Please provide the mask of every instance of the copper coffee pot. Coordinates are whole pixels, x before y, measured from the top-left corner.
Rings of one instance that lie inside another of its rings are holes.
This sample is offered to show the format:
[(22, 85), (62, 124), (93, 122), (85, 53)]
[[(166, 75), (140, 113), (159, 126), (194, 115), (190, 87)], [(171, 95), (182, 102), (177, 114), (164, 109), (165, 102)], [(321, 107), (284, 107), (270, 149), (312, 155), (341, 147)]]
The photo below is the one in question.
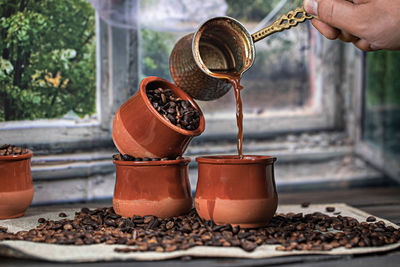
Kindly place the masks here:
[(177, 42), (171, 53), (169, 62), (171, 75), (177, 85), (195, 99), (202, 100), (214, 100), (226, 94), (231, 87), (231, 84), (216, 77), (217, 73), (236, 73), (240, 75), (252, 66), (255, 56), (255, 47), (254, 43), (274, 33), (289, 29), (308, 19), (314, 18), (314, 16), (307, 14), (301, 6), (282, 16), (270, 25), (251, 35), (239, 21), (229, 17), (217, 17), (209, 19), (200, 26), (196, 32), (186, 35)]

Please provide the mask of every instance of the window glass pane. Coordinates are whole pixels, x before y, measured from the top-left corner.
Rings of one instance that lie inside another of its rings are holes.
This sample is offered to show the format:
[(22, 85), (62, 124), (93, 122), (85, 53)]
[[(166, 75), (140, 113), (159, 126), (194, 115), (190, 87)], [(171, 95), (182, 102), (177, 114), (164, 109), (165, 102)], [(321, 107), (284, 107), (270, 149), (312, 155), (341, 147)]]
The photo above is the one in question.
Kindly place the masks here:
[(378, 51), (379, 52), (368, 53), (366, 64), (366, 87), (364, 117), (364, 126), (363, 139), (372, 145), (384, 151), (384, 153), (395, 157), (400, 161), (400, 85), (399, 81), (400, 73), (400, 52)]
[[(151, 1), (153, 8), (150, 8), (146, 1), (142, 1), (141, 12), (141, 22), (142, 26), (141, 35), (141, 73), (145, 76), (160, 76), (171, 80), (168, 64), (170, 53), (174, 45), (182, 36), (195, 31), (201, 22), (210, 17), (225, 15), (239, 19), (252, 34), (257, 29), (268, 25), (281, 15), (301, 5), (301, 1), (260, 0), (230, 1), (219, 1), (207, 0), (199, 2), (191, 2), (191, 8), (185, 8), (181, 1), (171, 1), (167, 9), (162, 6), (163, 0)], [(242, 92), (244, 112), (260, 114), (265, 110), (291, 110), (304, 107), (309, 104), (312, 97), (309, 80), (310, 56), (310, 27), (308, 23), (304, 23), (288, 31), (278, 33), (256, 43), (256, 59), (253, 66), (243, 76), (242, 84), (245, 88)], [(229, 114), (233, 116), (235, 104), (233, 89), (225, 95), (216, 101), (197, 101), (205, 113)], [(193, 14), (207, 14), (208, 17), (197, 16)], [(261, 22), (267, 16), (271, 18), (267, 21)], [(169, 9), (173, 8), (174, 12), (168, 13)], [(199, 11), (192, 14), (191, 10)]]
[(94, 10), (86, 0), (66, 1), (50, 0), (36, 1), (19, 1), (7, 0), (1, 2), (0, 7), (0, 113), (0, 121), (7, 121), (46, 118), (76, 118), (94, 115), (96, 106), (95, 63), (95, 24)]

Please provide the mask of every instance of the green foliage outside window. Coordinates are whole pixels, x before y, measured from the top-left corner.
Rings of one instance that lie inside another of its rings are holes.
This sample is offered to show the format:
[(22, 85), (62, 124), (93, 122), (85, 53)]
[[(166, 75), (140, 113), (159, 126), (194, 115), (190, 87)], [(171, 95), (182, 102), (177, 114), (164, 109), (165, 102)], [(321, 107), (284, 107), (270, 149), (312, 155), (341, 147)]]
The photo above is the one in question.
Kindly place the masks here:
[(372, 53), (368, 53), (367, 60), (367, 105), (393, 105), (395, 104), (400, 105), (400, 52), (386, 51), (377, 51)]
[(26, 0), (17, 1), (11, 0), (0, 0), (0, 121), (5, 121), (44, 118), (55, 118), (60, 117), (71, 111), (82, 117), (95, 113), (95, 62), (94, 11), (88, 2), (84, 0), (65, 1), (51, 0), (34, 1)]
[(169, 63), (169, 56), (175, 41), (175, 37), (172, 33), (155, 31), (148, 29), (141, 29), (141, 43), (142, 65), (142, 74), (146, 76), (156, 76), (168, 79), (170, 78)]

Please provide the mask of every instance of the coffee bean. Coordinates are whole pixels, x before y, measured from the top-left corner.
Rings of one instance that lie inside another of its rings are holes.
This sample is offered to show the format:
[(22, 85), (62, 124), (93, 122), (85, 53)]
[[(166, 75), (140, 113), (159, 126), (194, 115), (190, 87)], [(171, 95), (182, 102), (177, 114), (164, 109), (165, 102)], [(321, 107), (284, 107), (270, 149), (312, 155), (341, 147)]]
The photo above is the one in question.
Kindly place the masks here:
[(161, 100), (164, 105), (166, 102), (166, 98), (165, 94), (161, 93)]
[(73, 228), (71, 224), (65, 224), (63, 227), (64, 230), (72, 230)]
[(174, 116), (170, 114), (166, 115), (168, 119), (172, 124), (176, 125), (176, 120)]
[[(146, 157), (142, 158), (138, 157), (134, 157), (127, 154), (121, 155), (123, 154), (114, 154), (113, 157), (114, 160), (125, 161), (159, 161), (163, 159), (157, 158), (152, 158)], [(165, 160), (168, 160), (168, 158), (165, 158)]]
[(311, 202), (303, 202), (301, 205), (301, 207), (305, 208), (309, 207), (310, 203)]
[[(125, 218), (115, 214), (113, 208), (102, 208), (91, 210), (83, 207), (80, 212), (76, 212), (73, 220), (65, 219), (58, 221), (39, 219), (40, 225), (28, 231), (22, 231), (15, 233), (8, 233), (6, 228), (0, 228), (0, 240), (22, 240), (64, 245), (83, 245), (104, 243), (109, 244), (137, 245), (137, 248), (124, 248), (114, 250), (121, 252), (149, 251), (170, 252), (177, 250), (184, 250), (196, 246), (207, 246), (240, 247), (246, 251), (253, 251), (257, 246), (265, 244), (273, 244), (280, 245), (275, 249), (285, 251), (296, 250), (327, 251), (339, 247), (351, 248), (356, 247), (382, 246), (386, 244), (392, 244), (400, 241), (400, 229), (390, 226), (386, 226), (382, 220), (374, 223), (360, 222), (353, 218), (339, 215), (334, 217), (318, 212), (310, 214), (295, 213), (279, 214), (274, 216), (266, 227), (254, 229), (241, 229), (237, 226), (225, 225), (216, 225), (212, 220), (204, 221), (200, 219), (194, 209), (182, 216), (160, 219), (154, 216), (134, 216), (130, 218)], [(335, 228), (337, 232), (327, 232), (331, 228)]]
[(200, 112), (193, 107), (189, 101), (176, 97), (174, 93), (169, 89), (165, 89), (159, 88), (155, 90), (151, 89), (147, 89), (146, 93), (149, 100), (154, 108), (163, 116), (165, 120), (183, 129), (190, 130), (194, 130), (198, 128), (200, 121)]
[(329, 212), (334, 212), (335, 211), (335, 207), (326, 207), (326, 211)]
[(143, 223), (147, 224), (151, 222), (152, 221), (154, 217), (152, 216), (145, 216), (143, 220)]
[(366, 221), (368, 222), (372, 222), (376, 221), (376, 218), (374, 216), (371, 216), (367, 217)]
[(120, 154), (114, 154), (113, 156), (113, 160), (115, 160), (119, 161), (123, 160), (122, 155)]
[(168, 230), (173, 228), (174, 226), (174, 222), (173, 221), (169, 221), (166, 225), (166, 229), (168, 229)]
[(240, 226), (238, 225), (232, 228), (232, 232), (233, 234), (237, 234), (240, 230)]
[(66, 213), (62, 212), (61, 213), (60, 212), (58, 216), (61, 217), (67, 217)]
[(241, 243), (241, 246), (245, 251), (250, 252), (254, 250), (257, 246), (257, 244), (253, 242), (247, 241), (245, 241)]
[(1, 150), (6, 149), (11, 145), (7, 144), (2, 144), (4, 145), (0, 145), (0, 148)]
[(27, 154), (29, 152), (28, 149), (20, 147), (18, 147), (14, 145), (6, 144), (2, 144), (4, 145), (0, 145), (0, 156), (4, 156), (19, 155)]
[(132, 161), (136, 159), (130, 155), (126, 154), (123, 154), (122, 157), (123, 160), (128, 161)]

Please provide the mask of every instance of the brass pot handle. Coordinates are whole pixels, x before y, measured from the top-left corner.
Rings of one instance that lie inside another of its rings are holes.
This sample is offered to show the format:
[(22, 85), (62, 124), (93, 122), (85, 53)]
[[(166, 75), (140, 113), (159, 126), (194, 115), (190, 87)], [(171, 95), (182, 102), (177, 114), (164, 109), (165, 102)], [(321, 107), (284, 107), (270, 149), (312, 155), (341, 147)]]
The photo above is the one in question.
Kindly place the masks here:
[(253, 39), (254, 42), (256, 42), (263, 39), (268, 36), (274, 33), (283, 31), (284, 30), (290, 29), (290, 28), (298, 25), (298, 23), (301, 23), (309, 19), (315, 18), (315, 16), (307, 14), (303, 8), (304, 7), (298, 7), (294, 10), (292, 10), (288, 12), (289, 13), (283, 15), (275, 21), (270, 25), (258, 31), (251, 35)]

